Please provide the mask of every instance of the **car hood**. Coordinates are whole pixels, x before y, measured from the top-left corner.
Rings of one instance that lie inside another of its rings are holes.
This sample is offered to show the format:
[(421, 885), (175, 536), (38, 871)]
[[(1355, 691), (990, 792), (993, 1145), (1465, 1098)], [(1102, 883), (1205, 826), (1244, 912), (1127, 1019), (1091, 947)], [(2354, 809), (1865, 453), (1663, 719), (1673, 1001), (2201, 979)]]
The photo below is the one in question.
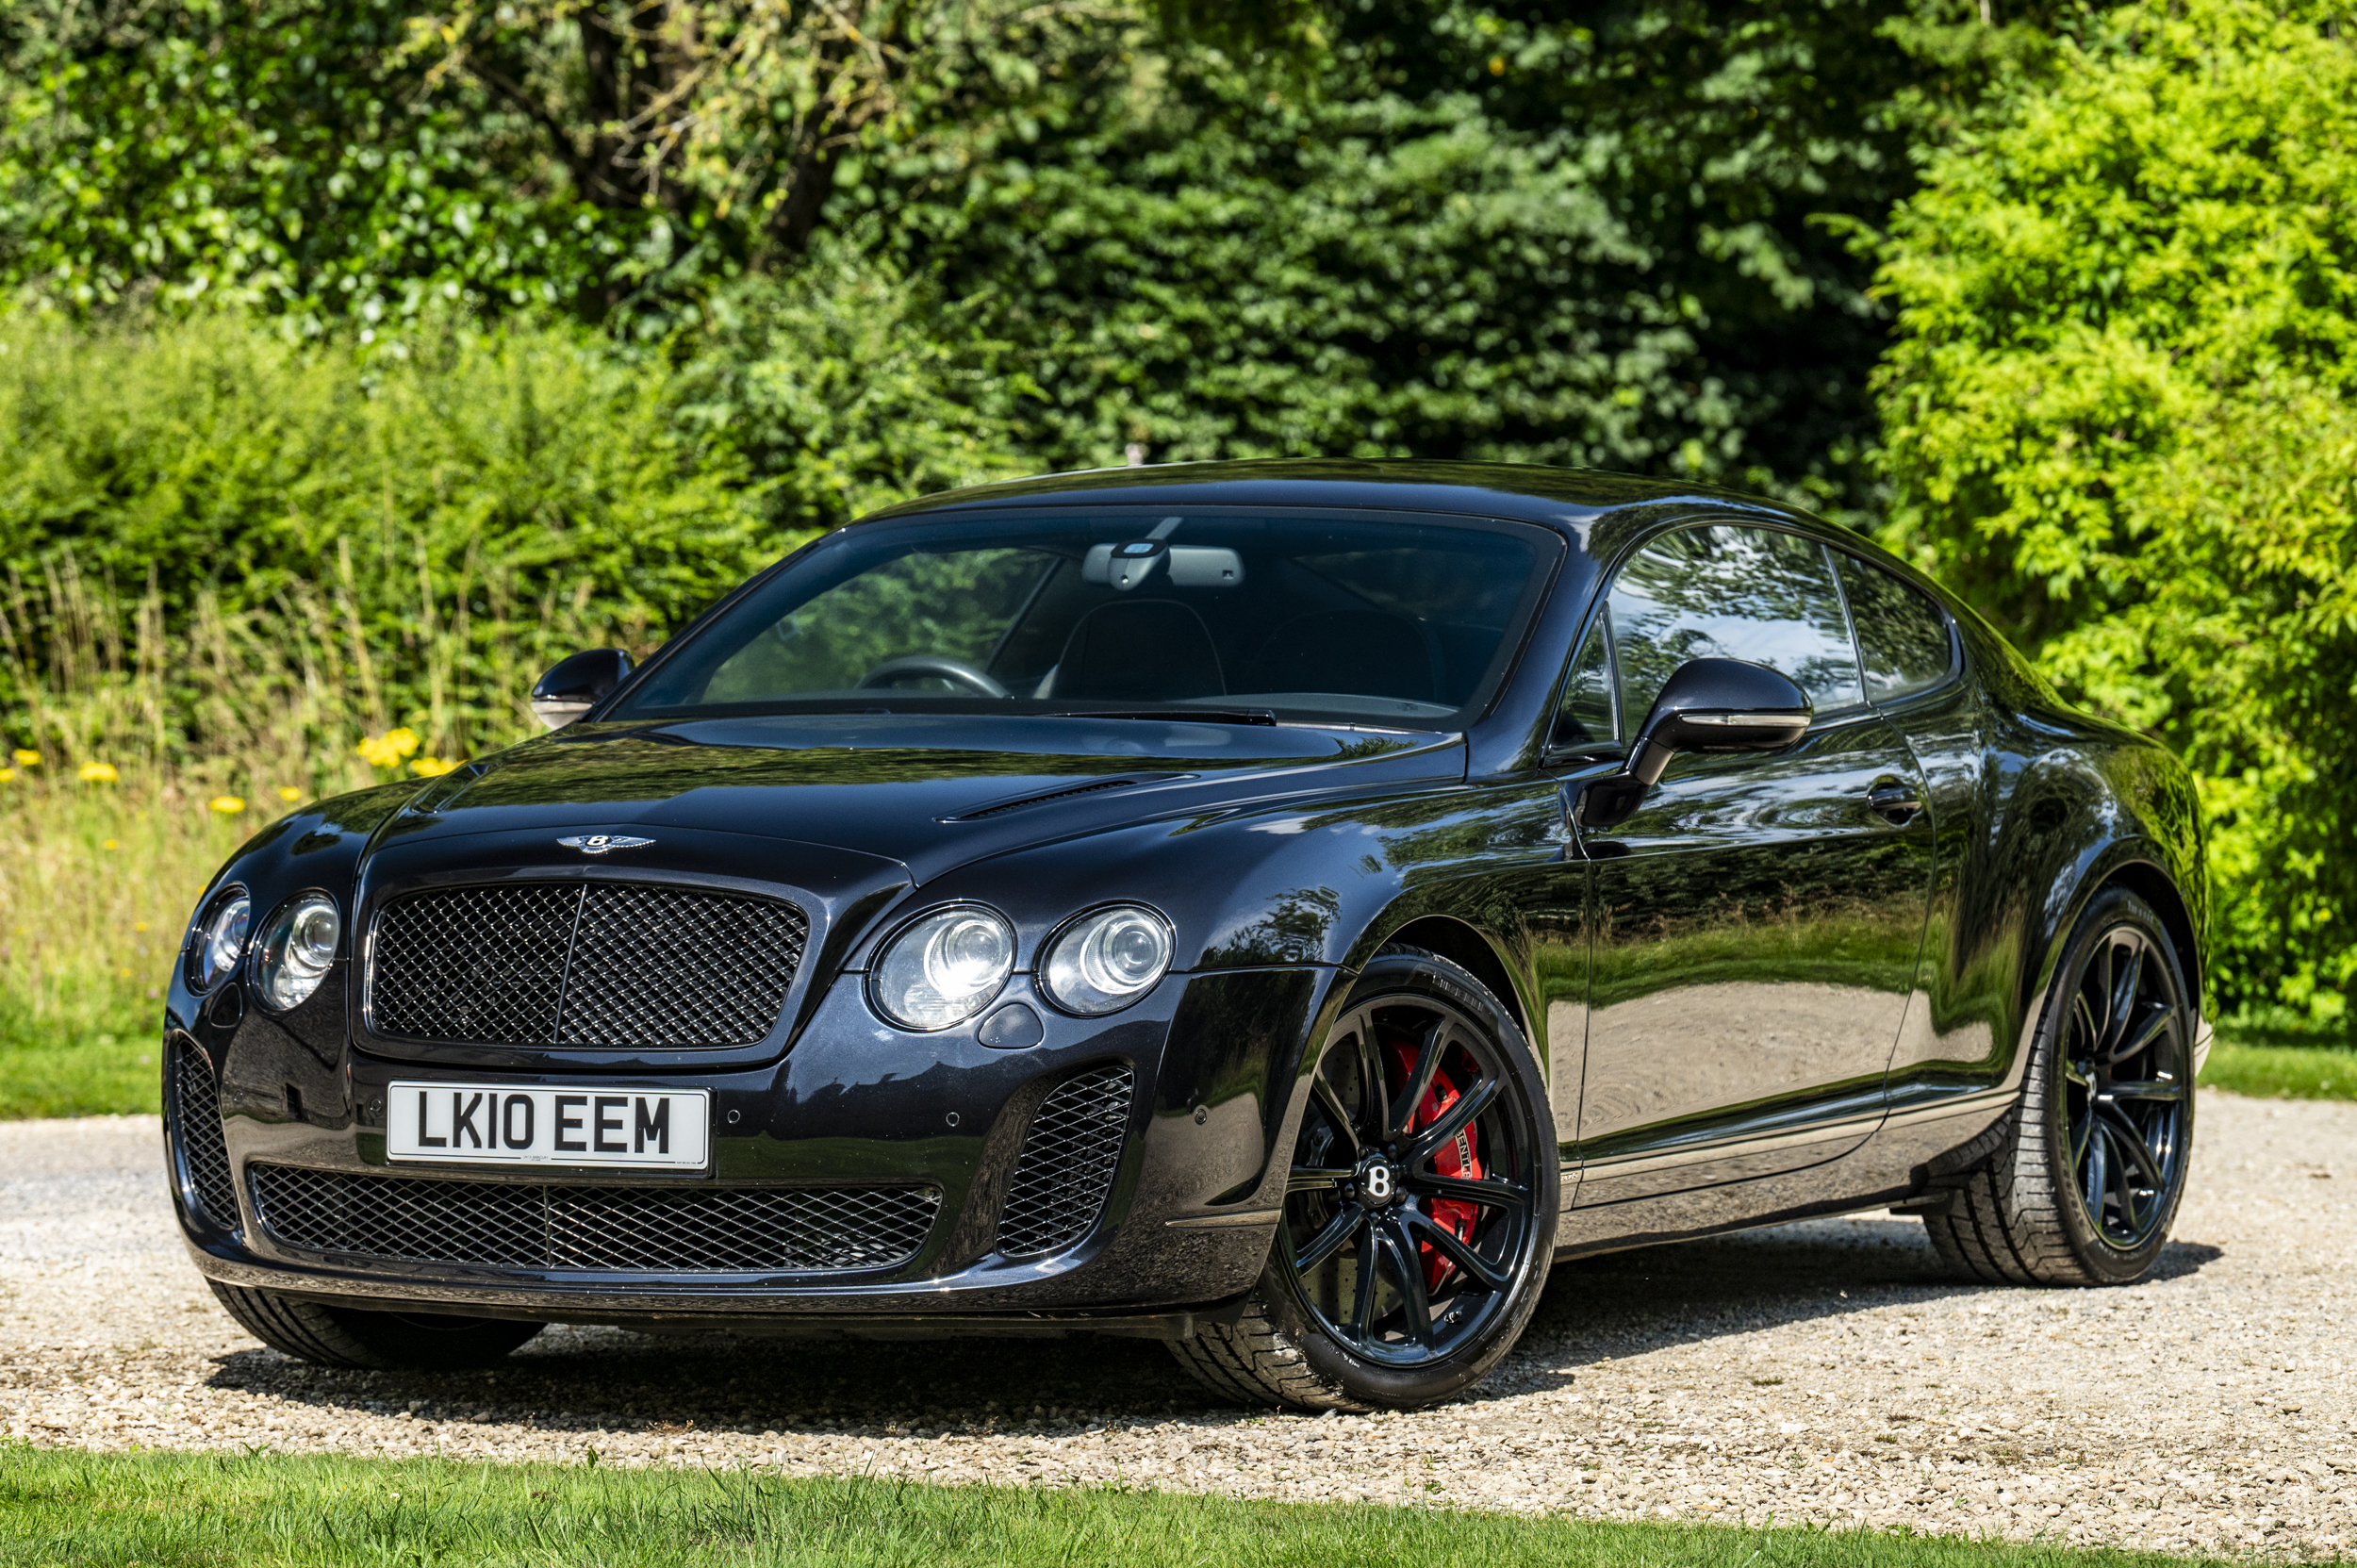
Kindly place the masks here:
[(430, 841), (539, 830), (643, 834), (664, 827), (796, 842), (897, 861), (920, 883), (968, 860), (1152, 817), (1210, 811), (1261, 800), (1393, 784), (1422, 785), (1463, 776), (1462, 736), (1343, 728), (1074, 718), (897, 715), (822, 715), (574, 726), (473, 764), (420, 791), (378, 834), (377, 848), (422, 849)]

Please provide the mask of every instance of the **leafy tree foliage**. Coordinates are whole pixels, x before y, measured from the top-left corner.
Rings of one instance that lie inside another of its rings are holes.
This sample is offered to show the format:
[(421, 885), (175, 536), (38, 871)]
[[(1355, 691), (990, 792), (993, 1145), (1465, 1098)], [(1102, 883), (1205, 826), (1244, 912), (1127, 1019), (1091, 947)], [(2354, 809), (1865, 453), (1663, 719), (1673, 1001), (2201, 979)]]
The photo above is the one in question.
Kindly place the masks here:
[(371, 331), (453, 300), (487, 311), (569, 309), (609, 324), (618, 339), (735, 354), (776, 338), (744, 326), (756, 299), (802, 300), (844, 278), (930, 301), (922, 330), (1032, 468), (1115, 461), (1135, 442), (1159, 459), (1316, 450), (1593, 462), (1778, 489), (1844, 511), (1867, 502), (1865, 376), (1882, 330), (1835, 223), (1874, 222), (1910, 183), (1903, 107), (1925, 69), (1883, 36), (1905, 0), (1546, 0), (1513, 9), (1458, 0), (1338, 0), (1331, 9), (1071, 0), (868, 0), (825, 7), (728, 0), (536, 0), (424, 8), (410, 0), (14, 0), (0, 10), (7, 133), (0, 144), (0, 280), (75, 308), (154, 295), (172, 307), (229, 299), (321, 331), (348, 317)]
[(2348, 782), (2357, 770), (2357, 57), (2339, 8), (2220, 0), (2145, 0), (2103, 16), (2063, 42), (2044, 69), (2012, 77), (1979, 124), (1939, 153), (1892, 223), (1880, 282), (1899, 309), (1899, 337), (1878, 382), (1895, 501), (1887, 531), (2030, 645), (2065, 690), (2171, 739), (2200, 773), (2220, 893), (2218, 998), (2228, 1007), (2289, 1004), (2322, 1021), (2343, 1016), (2357, 981), (2357, 814)]
[(1877, 220), (1911, 178), (1897, 100), (1919, 68), (1877, 34), (1893, 8), (1851, 0), (1542, 8), (1525, 12), (1407, 0), (1346, 6), (1296, 82), (1199, 50), (1144, 61), (1099, 40), (1057, 62), (1073, 90), (1039, 117), (973, 140), (957, 191), (935, 166), (879, 166), (842, 209), (871, 204), (897, 252), (931, 270), (946, 296), (1023, 354), (1042, 394), (1019, 405), (1021, 447), (1065, 465), (1114, 463), (1135, 443), (1157, 460), (1308, 452), (1508, 458), (1669, 472), (1800, 494), (1837, 510), (1860, 506), (1870, 419), (1861, 383), (1882, 332), (1861, 272), (1826, 219)]
[(171, 308), (221, 304), (284, 314), (301, 328), (354, 318), (363, 330), (454, 301), (493, 309), (565, 307), (631, 261), (632, 225), (610, 223), (565, 184), (544, 178), (527, 123), (479, 91), (422, 94), (404, 55), (404, 17), (395, 0), (10, 0), (0, 8), (0, 272), (21, 290), (87, 311), (148, 299)]

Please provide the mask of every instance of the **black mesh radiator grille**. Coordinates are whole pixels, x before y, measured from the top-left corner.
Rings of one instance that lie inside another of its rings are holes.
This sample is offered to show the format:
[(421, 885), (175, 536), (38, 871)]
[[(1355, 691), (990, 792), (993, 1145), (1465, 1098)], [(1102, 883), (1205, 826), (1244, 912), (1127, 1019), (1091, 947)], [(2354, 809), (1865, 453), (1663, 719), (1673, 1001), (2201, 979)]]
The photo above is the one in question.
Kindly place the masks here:
[(1119, 1164), (1129, 1116), (1134, 1075), (1127, 1065), (1112, 1065), (1081, 1073), (1050, 1090), (1035, 1114), (1011, 1183), (998, 1226), (997, 1250), (1010, 1257), (1052, 1252), (1071, 1246), (1083, 1238), (1102, 1212)]
[(573, 1187), (358, 1175), (255, 1164), (249, 1166), (257, 1222), (275, 1242), (300, 1250), (435, 1263), (466, 1263), (523, 1269), (716, 1273), (866, 1270), (898, 1266), (915, 1256), (930, 1232), (941, 1200), (938, 1188), (764, 1188)]
[(395, 900), (376, 916), (370, 952), (371, 1026), (381, 1034), (437, 1042), (649, 1049), (742, 1046), (759, 1043), (775, 1027), (808, 936), (807, 919), (792, 904), (684, 888), (593, 880), (585, 883), (522, 883), (427, 891)]
[(235, 1197), (236, 1189), (220, 1114), (217, 1087), (208, 1062), (193, 1045), (182, 1040), (173, 1045), (171, 1065), (173, 1123), (183, 1160), (200, 1207), (209, 1221), (226, 1231), (238, 1231), (240, 1222)]

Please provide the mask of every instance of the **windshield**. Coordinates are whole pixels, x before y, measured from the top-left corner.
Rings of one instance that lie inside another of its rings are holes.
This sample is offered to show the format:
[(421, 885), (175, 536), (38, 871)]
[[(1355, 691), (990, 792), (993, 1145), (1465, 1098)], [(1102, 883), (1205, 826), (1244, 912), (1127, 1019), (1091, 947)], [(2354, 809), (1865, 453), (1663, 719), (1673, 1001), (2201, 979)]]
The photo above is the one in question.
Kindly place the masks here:
[(1473, 717), (1496, 686), (1541, 586), (1552, 536), (1524, 525), (1342, 515), (1143, 514), (1125, 510), (917, 522), (853, 529), (804, 554), (677, 647), (613, 718), (629, 719), (736, 712), (840, 711), (1110, 713), (1183, 709), (1243, 719), (1443, 728)]

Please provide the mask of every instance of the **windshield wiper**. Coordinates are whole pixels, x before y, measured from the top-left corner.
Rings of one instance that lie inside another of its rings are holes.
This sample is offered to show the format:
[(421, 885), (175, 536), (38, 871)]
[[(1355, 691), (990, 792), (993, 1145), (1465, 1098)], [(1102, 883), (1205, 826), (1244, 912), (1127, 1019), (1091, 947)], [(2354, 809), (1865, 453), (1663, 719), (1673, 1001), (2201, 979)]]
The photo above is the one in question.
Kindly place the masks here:
[(1076, 710), (1047, 714), (1041, 717), (1158, 721), (1170, 720), (1192, 720), (1203, 722), (1275, 727), (1278, 722), (1273, 711), (1185, 706), (1128, 710)]

